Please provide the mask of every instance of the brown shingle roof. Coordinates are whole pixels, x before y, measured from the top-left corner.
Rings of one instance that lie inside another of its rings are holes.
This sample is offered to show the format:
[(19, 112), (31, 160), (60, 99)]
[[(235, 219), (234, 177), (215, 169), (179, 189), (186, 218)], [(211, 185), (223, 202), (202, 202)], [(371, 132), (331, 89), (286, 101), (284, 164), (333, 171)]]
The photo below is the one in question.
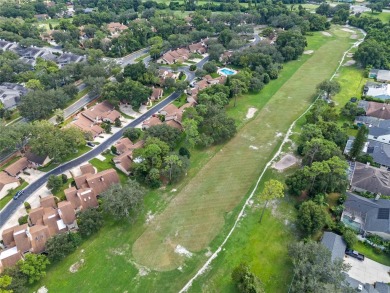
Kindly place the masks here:
[(87, 164), (80, 166), (81, 173), (84, 175), (87, 174), (95, 174), (96, 172), (96, 171), (92, 164), (88, 163)]
[(388, 104), (373, 102), (368, 102), (368, 106), (366, 111), (366, 115), (369, 116), (387, 120), (390, 119), (390, 105)]
[(43, 221), (44, 225), (48, 227), (50, 236), (52, 236), (57, 234), (60, 232), (57, 222), (60, 218), (57, 210), (48, 210), (50, 211), (46, 211), (44, 217), (43, 216)]
[(32, 224), (30, 225), (42, 224), (42, 220), (44, 213), (44, 208), (42, 207), (37, 207), (39, 208), (32, 209), (29, 214), (29, 222)]
[(94, 208), (98, 206), (98, 202), (97, 199), (96, 194), (92, 188), (84, 188), (79, 190), (78, 190), (77, 194), (80, 199), (81, 207), (84, 210), (90, 208)]
[(129, 138), (123, 138), (116, 142), (115, 146), (117, 150), (118, 153), (121, 154), (131, 149), (133, 145), (133, 144)]
[(15, 246), (14, 237), (13, 238), (14, 229), (19, 226), (16, 226), (3, 230), (2, 235), (3, 242), (6, 247), (10, 247)]
[(26, 157), (22, 157), (17, 161), (6, 168), (3, 170), (6, 172), (11, 176), (13, 176), (15, 177), (21, 172), (28, 167), (28, 161)]
[(178, 122), (174, 120), (170, 120), (166, 122), (167, 125), (171, 127), (176, 128), (180, 130), (184, 130), (183, 129), (182, 125)]
[(3, 187), (7, 185), (7, 184), (19, 182), (19, 180), (17, 178), (13, 177), (8, 174), (4, 172), (0, 172), (0, 192), (3, 188)]
[(144, 121), (143, 124), (143, 125), (151, 127), (153, 126), (162, 124), (161, 120), (157, 117), (152, 117), (149, 119)]
[(93, 189), (97, 196), (98, 195), (99, 195), (108, 189), (111, 185), (115, 183), (119, 183), (119, 177), (115, 169), (110, 169), (103, 171), (93, 175), (88, 176), (87, 181), (89, 187)]
[(23, 225), (15, 227), (13, 236), (15, 240), (15, 243), (18, 249), (19, 250), (23, 253), (29, 251), (31, 247), (31, 244), (26, 232), (28, 229), (28, 225), (26, 224)]
[(41, 196), (40, 202), (40, 206), (44, 208), (56, 208), (56, 206), (55, 199), (53, 195), (48, 195), (50, 196), (42, 197)]
[(76, 217), (74, 209), (70, 201), (62, 201), (58, 203), (58, 206), (59, 214), (61, 218), (66, 225), (71, 225), (76, 219)]
[[(16, 247), (1, 251), (0, 256), (0, 263), (2, 264), (3, 268), (6, 268), (14, 266), (17, 262), (23, 258), (22, 253)], [(1, 265), (0, 267), (1, 269)]]
[(75, 183), (77, 188), (79, 189), (84, 187), (88, 187), (86, 183), (86, 179), (88, 175), (89, 174), (85, 174), (78, 176), (74, 177)]
[(45, 249), (45, 245), (50, 236), (49, 228), (47, 226), (41, 225), (36, 225), (34, 226), (29, 228), (29, 232), (31, 236), (31, 252), (36, 253), (40, 253), (44, 251)]
[(65, 195), (67, 200), (68, 201), (70, 202), (73, 208), (73, 209), (77, 209), (81, 205), (80, 200), (77, 195), (77, 190), (75, 187), (71, 187), (69, 188), (64, 190)]
[(169, 116), (176, 114), (179, 110), (174, 104), (170, 104), (168, 105), (161, 110), (160, 112), (166, 112), (166, 115)]

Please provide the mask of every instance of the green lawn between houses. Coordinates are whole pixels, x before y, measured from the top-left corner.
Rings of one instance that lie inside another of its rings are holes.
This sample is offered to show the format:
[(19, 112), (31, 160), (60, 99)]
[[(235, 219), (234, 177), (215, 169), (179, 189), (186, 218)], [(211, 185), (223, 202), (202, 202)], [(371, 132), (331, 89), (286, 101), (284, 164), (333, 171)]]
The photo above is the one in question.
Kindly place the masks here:
[(364, 15), (380, 19), (382, 22), (386, 23), (390, 21), (390, 12), (383, 12), (379, 13), (377, 12), (373, 13), (369, 12), (365, 12), (367, 13), (364, 13)]
[[(144, 213), (132, 227), (127, 222), (115, 223), (108, 219), (104, 228), (95, 236), (86, 242), (73, 254), (60, 263), (51, 266), (46, 276), (34, 289), (44, 285), (52, 292), (122, 292), (130, 289), (134, 292), (177, 292), (195, 273), (205, 261), (210, 250), (214, 251), (231, 227), (248, 191), (253, 185), (265, 164), (276, 151), (281, 142), (281, 137), (277, 137), (277, 132), (285, 133), (290, 125), (312, 102), (316, 84), (332, 75), (342, 54), (352, 44), (348, 33), (336, 29), (331, 31), (334, 37), (326, 37), (319, 33), (309, 37), (309, 49), (315, 50), (314, 55), (303, 55), (299, 60), (285, 64), (280, 78), (270, 83), (259, 95), (246, 95), (238, 100), (237, 107), (229, 106), (228, 113), (237, 120), (239, 131), (235, 138), (224, 145), (213, 147), (203, 151), (193, 151), (188, 176), (176, 187), (176, 193), (170, 187), (149, 192), (145, 200)], [(250, 208), (227, 244), (224, 251), (212, 264), (212, 268), (193, 284), (192, 292), (207, 291), (229, 292), (233, 289), (230, 279), (231, 270), (242, 260), (247, 261), (255, 272), (266, 285), (267, 292), (285, 292), (291, 280), (291, 266), (286, 255), (286, 245), (295, 238), (290, 223), (295, 209), (287, 198), (267, 211), (261, 225), (257, 224), (259, 214), (257, 202)], [(187, 259), (171, 252), (179, 244), (194, 253)], [(84, 258), (85, 263), (77, 273), (69, 273), (69, 266)], [(248, 120), (244, 117), (251, 106), (259, 109), (253, 119)], [(264, 179), (278, 175), (268, 170)], [(251, 150), (250, 145), (258, 147), (260, 151)]]

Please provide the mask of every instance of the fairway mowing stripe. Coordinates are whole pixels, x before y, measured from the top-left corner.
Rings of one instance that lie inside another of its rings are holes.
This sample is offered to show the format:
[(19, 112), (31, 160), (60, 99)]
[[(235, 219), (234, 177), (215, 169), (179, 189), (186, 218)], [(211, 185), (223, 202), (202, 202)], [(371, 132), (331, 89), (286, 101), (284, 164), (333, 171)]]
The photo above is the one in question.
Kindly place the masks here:
[[(257, 181), (255, 186), (250, 195), (245, 202), (233, 226), (226, 237), (222, 243), (218, 248), (209, 258), (206, 262), (197, 272), (186, 284), (179, 292), (180, 293), (186, 292), (192, 285), (193, 281), (195, 281), (198, 277), (204, 273), (209, 266), (212, 261), (216, 258), (226, 243), (229, 239), (243, 215), (245, 210), (256, 191), (259, 185), (264, 174), (274, 161), (280, 154), (284, 145), (288, 140), (297, 121), (303, 117), (309, 111), (320, 96), (318, 96), (312, 104), (295, 120), (293, 122), (290, 126), (278, 150), (272, 158), (266, 165), (259, 177)], [(349, 51), (363, 42), (365, 38), (366, 34), (363, 30), (359, 30), (363, 33), (363, 38), (357, 41), (346, 51), (344, 53), (340, 61), (338, 66), (333, 74), (330, 79), (331, 80), (335, 77)]]

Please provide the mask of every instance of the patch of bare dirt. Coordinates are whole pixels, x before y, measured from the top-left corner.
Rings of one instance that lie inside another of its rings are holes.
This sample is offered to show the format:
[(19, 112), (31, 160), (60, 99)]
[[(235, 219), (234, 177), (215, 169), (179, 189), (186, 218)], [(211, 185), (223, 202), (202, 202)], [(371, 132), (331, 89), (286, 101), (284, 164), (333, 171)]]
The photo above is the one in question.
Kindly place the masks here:
[(83, 266), (85, 262), (84, 259), (80, 259), (79, 261), (70, 266), (69, 270), (71, 273), (75, 273)]
[(284, 171), (284, 170), (293, 166), (298, 163), (298, 159), (294, 156), (291, 154), (286, 154), (277, 162), (275, 162), (272, 167), (279, 171)]

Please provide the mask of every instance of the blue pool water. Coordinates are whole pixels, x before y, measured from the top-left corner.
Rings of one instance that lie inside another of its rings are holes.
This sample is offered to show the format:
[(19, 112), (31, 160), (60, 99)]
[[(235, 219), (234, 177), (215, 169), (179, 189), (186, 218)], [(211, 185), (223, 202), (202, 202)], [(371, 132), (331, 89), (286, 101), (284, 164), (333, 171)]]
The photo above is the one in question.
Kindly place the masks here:
[(236, 72), (232, 70), (227, 68), (224, 68), (219, 71), (225, 75), (234, 75)]
[(342, 220), (343, 223), (350, 228), (351, 228), (356, 231), (360, 231), (361, 227), (361, 224), (357, 222), (354, 221), (351, 217), (347, 215), (343, 215)]

